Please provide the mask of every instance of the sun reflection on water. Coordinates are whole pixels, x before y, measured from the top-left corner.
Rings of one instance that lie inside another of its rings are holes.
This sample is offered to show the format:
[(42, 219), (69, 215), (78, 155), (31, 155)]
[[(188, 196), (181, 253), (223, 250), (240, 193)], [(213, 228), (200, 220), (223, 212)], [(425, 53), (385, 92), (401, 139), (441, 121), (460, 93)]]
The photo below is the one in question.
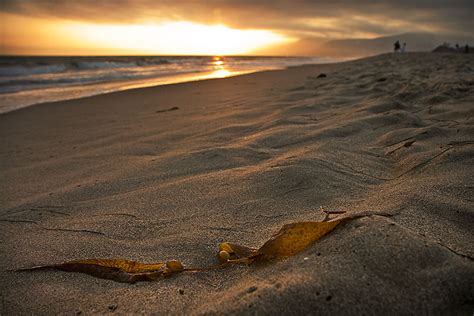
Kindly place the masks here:
[(210, 77), (215, 78), (224, 78), (232, 75), (233, 73), (234, 72), (230, 71), (225, 63), (223, 58), (219, 56), (214, 56), (212, 61), (211, 64), (213, 68), (213, 70), (211, 74), (210, 73)]

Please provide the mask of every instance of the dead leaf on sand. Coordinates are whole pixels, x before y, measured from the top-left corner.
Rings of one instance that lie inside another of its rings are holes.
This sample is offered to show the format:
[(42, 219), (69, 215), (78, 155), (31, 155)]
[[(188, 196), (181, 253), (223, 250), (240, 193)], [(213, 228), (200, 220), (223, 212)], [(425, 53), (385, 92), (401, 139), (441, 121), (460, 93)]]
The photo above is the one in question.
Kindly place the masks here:
[(281, 230), (269, 239), (257, 252), (261, 255), (270, 258), (277, 258), (293, 256), (305, 250), (308, 246), (334, 229), (342, 220), (336, 220), (338, 221), (324, 222), (301, 222), (285, 225), (280, 229)]
[(138, 281), (151, 281), (156, 280), (161, 277), (172, 275), (172, 274), (182, 272), (184, 268), (180, 261), (174, 260), (168, 261), (164, 263), (156, 263), (148, 264), (122, 259), (89, 259), (81, 260), (71, 261), (53, 265), (39, 266), (26, 269), (16, 270), (19, 271), (44, 270), (49, 269), (54, 269), (71, 272), (78, 272), (88, 274), (99, 278), (108, 279), (120, 282), (129, 283), (134, 283)]
[(390, 215), (368, 211), (360, 213), (346, 214), (332, 220), (328, 220), (329, 213), (325, 212), (327, 217), (321, 221), (298, 222), (285, 225), (258, 249), (227, 242), (220, 243), (218, 256), (220, 263), (219, 265), (191, 268), (185, 268), (179, 260), (173, 260), (165, 262), (147, 264), (123, 259), (92, 259), (71, 261), (58, 264), (33, 267), (13, 271), (26, 271), (52, 269), (74, 272), (85, 273), (100, 278), (109, 279), (120, 282), (133, 283), (140, 281), (152, 281), (181, 272), (196, 272), (223, 268), (231, 264), (251, 264), (257, 261), (283, 258), (293, 256), (303, 251), (316, 241), (333, 230), (338, 225), (344, 221), (359, 217), (374, 215)]
[(285, 225), (257, 250), (236, 244), (226, 242), (219, 245), (219, 258), (221, 262), (236, 263), (244, 263), (249, 264), (257, 260), (267, 260), (277, 258), (281, 258), (293, 256), (303, 251), (313, 243), (334, 229), (342, 220), (315, 222), (299, 222)]

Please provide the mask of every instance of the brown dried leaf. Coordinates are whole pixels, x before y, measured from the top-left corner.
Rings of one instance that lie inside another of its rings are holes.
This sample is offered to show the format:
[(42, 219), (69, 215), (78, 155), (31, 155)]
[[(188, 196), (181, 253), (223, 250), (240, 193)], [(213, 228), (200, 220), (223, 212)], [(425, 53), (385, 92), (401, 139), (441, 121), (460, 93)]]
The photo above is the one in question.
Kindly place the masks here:
[(172, 260), (165, 263), (158, 263), (146, 264), (138, 262), (121, 259), (88, 259), (86, 260), (77, 260), (54, 265), (33, 267), (28, 269), (18, 270), (23, 271), (43, 269), (57, 269), (63, 271), (85, 273), (99, 278), (108, 279), (120, 282), (130, 283), (134, 283), (138, 281), (152, 281), (158, 279), (159, 277), (166, 276), (183, 271), (184, 269), (183, 265), (178, 260)]
[(323, 222), (299, 222), (285, 225), (262, 246), (258, 250), (258, 254), (268, 258), (275, 258), (293, 256), (305, 250), (310, 244), (319, 239), (334, 229), (342, 220), (333, 220), (335, 221)]
[(308, 246), (334, 229), (343, 219), (336, 219), (336, 220), (317, 222), (300, 222), (285, 225), (265, 243), (259, 249), (255, 249), (231, 243), (221, 243), (219, 246), (219, 258), (221, 262), (236, 263), (242, 263), (251, 264), (257, 259), (266, 259), (287, 257), (295, 255), (305, 250)]
[(166, 263), (156, 263), (146, 264), (138, 262), (122, 259), (87, 259), (85, 260), (78, 260), (65, 263), (61, 264), (63, 266), (66, 264), (77, 264), (85, 266), (89, 265), (93, 265), (103, 267), (116, 268), (125, 272), (130, 273), (140, 273), (156, 271), (161, 270)]
[(96, 277), (114, 280), (120, 282), (133, 283), (139, 281), (152, 281), (162, 277), (185, 271), (194, 272), (217, 269), (233, 264), (241, 263), (250, 264), (259, 259), (266, 259), (287, 257), (295, 255), (305, 250), (308, 246), (334, 229), (342, 221), (359, 217), (374, 215), (391, 215), (384, 212), (369, 211), (345, 214), (327, 222), (327, 218), (330, 213), (323, 210), (327, 215), (322, 222), (300, 222), (285, 225), (258, 249), (247, 247), (232, 243), (224, 242), (219, 245), (219, 258), (221, 264), (214, 266), (198, 268), (184, 268), (180, 261), (172, 260), (165, 263), (154, 263), (148, 264), (121, 259), (92, 259), (72, 261), (54, 265), (41, 266), (15, 271), (26, 271), (44, 269), (56, 269), (65, 271), (85, 273)]

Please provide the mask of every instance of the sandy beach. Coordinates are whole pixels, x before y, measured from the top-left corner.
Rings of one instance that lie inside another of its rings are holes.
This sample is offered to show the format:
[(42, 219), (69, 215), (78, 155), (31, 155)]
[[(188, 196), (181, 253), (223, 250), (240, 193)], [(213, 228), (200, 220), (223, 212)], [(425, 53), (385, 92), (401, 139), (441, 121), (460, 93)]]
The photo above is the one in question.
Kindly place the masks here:
[[(409, 53), (389, 54), (337, 64), (311, 65), (225, 78), (131, 90), (73, 100), (38, 105), (0, 115), (0, 281), (0, 314), (5, 315), (32, 314), (229, 314), (472, 314), (474, 310), (474, 55), (457, 54)], [(125, 284), (81, 274), (58, 271), (13, 272), (8, 270), (85, 258), (123, 258), (145, 262), (179, 259), (187, 266), (214, 265), (219, 242), (231, 241), (250, 246), (259, 246), (286, 223), (323, 219), (321, 209), (350, 212), (370, 211), (385, 212), (391, 216), (370, 216), (347, 222), (295, 257), (254, 266), (235, 266), (220, 270), (181, 274), (154, 282)]]

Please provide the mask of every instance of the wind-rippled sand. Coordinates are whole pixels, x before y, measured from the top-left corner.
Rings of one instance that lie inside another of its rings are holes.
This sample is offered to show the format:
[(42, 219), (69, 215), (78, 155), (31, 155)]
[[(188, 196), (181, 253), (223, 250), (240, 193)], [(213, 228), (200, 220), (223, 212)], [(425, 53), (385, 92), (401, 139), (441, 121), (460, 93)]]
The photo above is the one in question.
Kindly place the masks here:
[(0, 116), (0, 192), (0, 271), (83, 258), (123, 258), (151, 262), (180, 258), (187, 267), (215, 264), (218, 242), (231, 241), (258, 247), (285, 223), (323, 219), (320, 206), (329, 211), (384, 211), (394, 216), (371, 216), (347, 222), (300, 254), (274, 263), (179, 275), (153, 283), (122, 284), (81, 274), (52, 271), (28, 273), (0, 272), (1, 314), (114, 313), (201, 314), (205, 313), (376, 314), (464, 313), (470, 316), (474, 310), (474, 182), (474, 57), (458, 54), (409, 53), (385, 55), (338, 64), (297, 67), (230, 78), (134, 90), (57, 103), (35, 106)]

